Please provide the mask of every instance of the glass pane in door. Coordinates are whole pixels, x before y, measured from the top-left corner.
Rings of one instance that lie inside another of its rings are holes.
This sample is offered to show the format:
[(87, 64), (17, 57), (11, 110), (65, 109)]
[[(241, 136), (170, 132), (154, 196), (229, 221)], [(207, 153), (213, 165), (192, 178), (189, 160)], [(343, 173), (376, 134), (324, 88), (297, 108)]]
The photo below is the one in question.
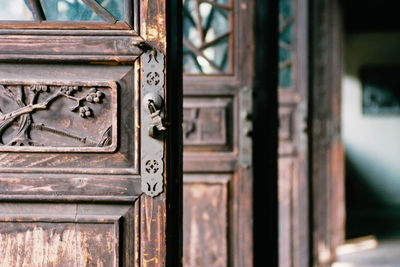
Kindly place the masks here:
[[(80, 0), (40, 0), (46, 17), (46, 20), (51, 21), (104, 21), (89, 5), (87, 5), (84, 1)], [(116, 20), (124, 20), (124, 0), (95, 0), (94, 2), (98, 4), (105, 9), (105, 12), (108, 12), (110, 17), (112, 17)]]
[(183, 66), (185, 74), (227, 74), (231, 72), (230, 59), (231, 48), (230, 43), (232, 36), (231, 28), (232, 24), (231, 18), (232, 8), (228, 0), (213, 0), (209, 1), (189, 0), (183, 0)]
[(27, 1), (21, 0), (12, 0), (14, 1), (6, 0), (0, 0), (0, 20), (6, 21), (9, 20), (16, 20), (20, 21), (33, 20), (32, 14), (29, 8), (29, 4), (27, 4)]
[(80, 0), (40, 0), (46, 17), (46, 20), (51, 21), (102, 21), (102, 19), (92, 10)]

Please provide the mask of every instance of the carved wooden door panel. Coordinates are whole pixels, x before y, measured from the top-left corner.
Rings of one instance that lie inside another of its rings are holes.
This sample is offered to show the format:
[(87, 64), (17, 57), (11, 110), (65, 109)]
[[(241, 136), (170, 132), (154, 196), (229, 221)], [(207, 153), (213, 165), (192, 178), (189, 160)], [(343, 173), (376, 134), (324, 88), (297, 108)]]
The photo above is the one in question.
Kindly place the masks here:
[(184, 91), (183, 135), (184, 145), (183, 236), (183, 260), (184, 266), (219, 266), (252, 266), (252, 183), (251, 112), (253, 60), (252, 56), (253, 52), (252, 18), (253, 8), (252, 1), (223, 0), (211, 1), (183, 0), (183, 49)]
[[(179, 266), (179, 211), (180, 181), (179, 122), (179, 62), (175, 62), (177, 47), (167, 46), (167, 36), (173, 43), (178, 17), (166, 13), (168, 7), (165, 1), (113, 0), (109, 1), (87, 0), (48, 0), (10, 1), (0, 0), (0, 134), (0, 266)], [(166, 29), (166, 21), (170, 21), (171, 29)], [(166, 60), (171, 54), (171, 61), (166, 65)]]

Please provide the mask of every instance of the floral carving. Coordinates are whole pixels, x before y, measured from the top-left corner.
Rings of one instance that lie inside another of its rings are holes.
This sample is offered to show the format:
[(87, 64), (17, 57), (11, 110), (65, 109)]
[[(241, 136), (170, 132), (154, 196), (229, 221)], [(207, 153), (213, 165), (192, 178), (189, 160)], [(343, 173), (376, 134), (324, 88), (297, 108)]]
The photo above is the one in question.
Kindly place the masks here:
[[(27, 86), (16, 86), (0, 85), (0, 92), (10, 101), (18, 106), (18, 108), (10, 112), (3, 113), (0, 108), (0, 144), (8, 146), (41, 146), (46, 144), (41, 144), (31, 138), (30, 133), (32, 129), (50, 132), (55, 134), (72, 138), (90, 146), (105, 146), (110, 145), (110, 136), (111, 132), (110, 127), (108, 128), (99, 142), (84, 136), (78, 136), (66, 130), (52, 127), (43, 123), (35, 123), (32, 116), (33, 113), (42, 110), (48, 110), (51, 105), (59, 98), (64, 98), (75, 104), (69, 108), (71, 112), (78, 112), (82, 120), (94, 115), (93, 110), (84, 103), (101, 104), (105, 94), (98, 89), (94, 87), (90, 89), (88, 94), (80, 97), (74, 95), (78, 92), (82, 90), (82, 86), (51, 86), (44, 84), (35, 84)], [(14, 126), (18, 127), (11, 140), (6, 143), (3, 142), (3, 135), (7, 129)]]

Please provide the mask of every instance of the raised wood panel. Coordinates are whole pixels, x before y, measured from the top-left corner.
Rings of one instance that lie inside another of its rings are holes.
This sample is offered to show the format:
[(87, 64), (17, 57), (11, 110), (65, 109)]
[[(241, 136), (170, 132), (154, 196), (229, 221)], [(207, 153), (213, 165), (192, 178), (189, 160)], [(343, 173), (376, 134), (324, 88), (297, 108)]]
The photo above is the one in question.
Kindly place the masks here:
[(1, 109), (0, 122), (1, 142), (0, 151), (7, 152), (115, 152), (117, 145), (118, 132), (117, 109), (117, 84), (113, 82), (85, 82), (71, 81), (67, 82), (33, 81), (25, 80), (21, 81), (0, 81), (0, 103)]
[[(93, 85), (97, 84), (104, 85), (113, 85), (114, 96), (104, 93), (103, 99), (98, 103), (87, 101), (85, 96), (90, 94), (91, 87), (80, 88), (81, 91), (64, 97), (66, 99), (54, 99), (48, 110), (36, 112), (38, 127), (44, 124), (56, 129), (47, 132), (46, 138), (53, 140), (61, 136), (66, 143), (75, 142), (77, 136), (83, 137), (91, 133), (101, 138), (108, 126), (95, 123), (96, 118), (101, 119), (101, 114), (107, 116), (113, 114), (109, 121), (116, 129), (112, 130), (114, 147), (109, 151), (114, 153), (97, 154), (93, 153), (81, 153), (98, 148), (74, 149), (59, 148), (49, 145), (47, 149), (42, 146), (34, 146), (34, 139), (30, 148), (18, 146), (18, 153), (2, 153), (0, 164), (1, 171), (10, 168), (14, 171), (21, 167), (24, 171), (48, 172), (55, 171), (59, 173), (71, 170), (78, 173), (138, 174), (139, 133), (138, 126), (138, 77), (135, 77), (136, 66), (123, 68), (82, 66), (71, 65), (67, 67), (56, 65), (41, 65), (40, 69), (35, 65), (11, 65), (5, 64), (0, 66), (0, 77), (4, 85), (13, 84), (12, 89), (18, 94), (18, 86), (47, 86), (49, 92), (42, 92), (36, 105), (44, 103), (65, 86)], [(85, 106), (89, 108), (90, 114), (82, 118), (80, 109)], [(10, 104), (1, 106), (2, 112), (13, 111)], [(10, 102), (10, 98), (2, 94), (0, 99)], [(55, 150), (63, 152), (80, 152), (78, 153), (49, 153)], [(61, 130), (73, 133), (72, 137), (62, 133)], [(85, 98), (78, 101), (70, 98), (74, 96)], [(22, 153), (25, 151), (34, 149), (37, 153)], [(71, 110), (71, 108), (77, 106), (79, 102), (79, 108)], [(108, 109), (110, 113), (108, 115), (103, 112)], [(4, 138), (3, 143), (10, 139)], [(38, 135), (34, 133), (31, 139)], [(22, 109), (14, 107), (17, 111)], [(10, 148), (2, 148), (3, 151)]]
[[(1, 199), (10, 199), (14, 196), (20, 199), (36, 198), (67, 199), (105, 199), (134, 200), (140, 194), (139, 157), (139, 129), (138, 78), (135, 74), (140, 64), (135, 61), (135, 65), (123, 67), (118, 66), (46, 65), (14, 65), (4, 64), (0, 65), (0, 76), (2, 92), (0, 99), (2, 114), (2, 139), (0, 169)], [(13, 114), (33, 110), (13, 120)], [(95, 99), (99, 91), (103, 92), (97, 103)], [(103, 141), (106, 146), (98, 145)], [(40, 109), (45, 103), (46, 109)], [(36, 100), (32, 101), (37, 91)], [(23, 122), (28, 127), (22, 128)]]
[(278, 182), (278, 189), (279, 205), (278, 209), (279, 219), (279, 267), (302, 266), (307, 266), (304, 264), (308, 261), (309, 245), (307, 242), (308, 238), (308, 203), (308, 189), (306, 171), (304, 165), (304, 153), (298, 153), (297, 155), (288, 157), (280, 156), (278, 162), (279, 175)]
[(292, 211), (292, 187), (294, 171), (294, 163), (292, 158), (280, 158), (278, 162), (279, 175), (278, 180), (278, 193), (279, 205), (278, 210), (279, 218), (278, 216), (279, 224), (279, 267), (287, 267), (292, 266), (292, 241), (293, 243), (292, 236), (293, 232), (292, 225), (293, 216)]
[(209, 97), (186, 97), (185, 99), (183, 112), (183, 139), (185, 147), (185, 151), (223, 151), (232, 150), (233, 124), (233, 97)]
[(130, 205), (99, 205), (77, 204), (27, 204), (1, 203), (0, 208), (0, 266), (105, 266), (136, 266), (138, 246), (136, 244), (138, 221), (138, 208)]
[(103, 225), (65, 223), (61, 224), (53, 223), (18, 223), (10, 222), (8, 223), (0, 223), (0, 241), (1, 245), (0, 254), (0, 264), (3, 266), (105, 266), (118, 266), (117, 251), (115, 244), (117, 239), (113, 225), (101, 224)]
[(184, 228), (183, 230), (184, 266), (196, 267), (199, 266), (222, 267), (228, 266), (228, 213), (229, 207), (228, 199), (230, 175), (215, 175), (207, 174), (203, 175), (189, 174), (184, 175), (184, 185), (183, 222)]
[(279, 128), (278, 132), (279, 142), (279, 148), (278, 146), (280, 156), (286, 156), (293, 155), (296, 150), (296, 143), (297, 139), (296, 135), (297, 131), (296, 126), (296, 120), (297, 118), (295, 113), (296, 111), (296, 104), (289, 104), (281, 102), (279, 108)]

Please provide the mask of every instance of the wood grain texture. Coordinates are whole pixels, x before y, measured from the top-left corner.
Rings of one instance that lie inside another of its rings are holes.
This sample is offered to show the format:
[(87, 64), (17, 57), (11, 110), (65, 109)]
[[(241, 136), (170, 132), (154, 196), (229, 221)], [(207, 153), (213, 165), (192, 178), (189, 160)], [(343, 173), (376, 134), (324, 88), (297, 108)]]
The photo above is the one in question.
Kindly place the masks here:
[(164, 53), (166, 52), (166, 18), (165, 14), (166, 10), (166, 5), (165, 1), (143, 0), (141, 2), (140, 9), (141, 23), (140, 32), (140, 36), (144, 38), (149, 45), (155, 47)]
[(128, 61), (133, 61), (139, 56), (142, 51), (136, 46), (131, 44), (142, 38), (123, 36), (69, 36), (49, 35), (45, 36), (41, 35), (0, 35), (0, 60), (7, 60), (18, 59), (19, 61), (24, 59), (63, 60), (87, 60)]
[(329, 266), (335, 258), (335, 248), (344, 240), (344, 175), (342, 142), (340, 136), (340, 101), (342, 66), (342, 46), (343, 38), (341, 9), (338, 1), (319, 0), (314, 2), (312, 6), (312, 19), (315, 23), (312, 39), (313, 80), (312, 93), (313, 118), (312, 131), (312, 176), (313, 200), (313, 223), (315, 227), (313, 233), (313, 266)]
[(0, 266), (120, 266), (119, 264), (126, 266), (135, 266), (135, 257), (126, 255), (137, 255), (138, 248), (137, 241), (138, 220), (136, 220), (138, 208), (130, 205), (49, 204), (27, 204), (1, 203), (0, 208)]
[[(252, 211), (253, 183), (252, 168), (244, 169), (239, 166), (239, 121), (241, 114), (238, 99), (241, 90), (248, 88), (253, 89), (253, 66), (254, 62), (253, 51), (254, 47), (253, 30), (253, 1), (239, 1), (233, 0), (228, 2), (229, 12), (230, 29), (228, 61), (230, 65), (228, 71), (231, 75), (184, 75), (184, 107), (189, 107), (189, 115), (184, 117), (188, 127), (184, 130), (189, 130), (184, 149), (184, 156), (183, 167), (185, 175), (184, 202), (184, 266), (227, 266), (240, 267), (253, 265), (253, 223)], [(221, 214), (215, 214), (215, 222), (202, 220), (202, 211), (212, 214), (219, 205), (226, 205)], [(217, 103), (226, 104), (225, 116), (213, 110), (212, 105)], [(232, 176), (226, 190), (215, 177), (223, 177), (227, 175)], [(199, 122), (204, 124), (211, 131), (212, 135), (195, 135), (202, 131)], [(216, 203), (213, 207), (214, 199), (220, 199), (227, 191), (226, 204)], [(222, 235), (221, 220), (225, 220), (227, 225), (227, 232)], [(197, 120), (190, 115), (196, 115), (196, 105), (199, 109)], [(189, 224), (191, 219), (193, 219), (193, 228)], [(218, 252), (214, 245), (221, 246)], [(228, 216), (224, 219), (225, 208)], [(209, 116), (204, 116), (203, 112), (207, 112)], [(205, 234), (209, 239), (203, 239)], [(197, 196), (201, 193), (204, 198)]]
[(293, 84), (290, 89), (279, 89), (279, 154), (278, 165), (279, 176), (278, 180), (279, 214), (279, 267), (308, 267), (311, 261), (310, 256), (310, 234), (309, 218), (310, 214), (309, 207), (310, 202), (309, 195), (309, 169), (308, 146), (310, 142), (308, 128), (309, 110), (308, 112), (309, 90), (308, 65), (309, 67), (308, 48), (308, 0), (293, 0), (293, 28), (292, 37), (295, 41), (292, 47), (292, 53), (293, 63), (292, 68)]
[[(24, 258), (26, 266), (180, 266), (181, 244), (180, 238), (181, 154), (180, 138), (181, 134), (180, 116), (181, 112), (180, 55), (177, 43), (181, 32), (179, 28), (180, 14), (171, 15), (172, 10), (180, 6), (179, 1), (145, 1), (127, 0), (125, 7), (132, 9), (125, 12), (127, 22), (14, 22), (0, 21), (0, 62), (0, 80), (30, 79), (66, 82), (76, 79), (82, 81), (114, 81), (117, 85), (118, 105), (117, 109), (118, 135), (116, 150), (110, 153), (62, 152), (49, 151), (32, 153), (17, 151), (1, 154), (0, 178), (2, 203), (8, 201), (13, 202), (6, 207), (0, 204), (0, 235), (4, 236), (4, 266), (18, 266), (22, 264), (17, 252), (22, 247), (35, 252)], [(163, 194), (156, 198), (140, 197), (139, 151), (141, 146), (139, 132), (139, 83), (140, 65), (136, 59), (141, 55), (142, 51), (137, 44), (147, 40), (171, 60), (167, 60), (165, 96), (166, 118), (171, 119), (166, 146), (164, 179), (166, 183)], [(56, 250), (57, 258), (49, 257)], [(139, 24), (142, 37), (138, 37)], [(94, 125), (91, 130), (98, 130)], [(8, 234), (7, 229), (14, 231)]]
[[(228, 199), (228, 189), (226, 181), (222, 176), (222, 182), (218, 183), (219, 177), (214, 177), (213, 183), (205, 182), (205, 178), (195, 177), (188, 177), (192, 182), (185, 182), (184, 187), (184, 196), (185, 201), (183, 207), (184, 220), (183, 224), (185, 228), (183, 245), (184, 249), (184, 266), (188, 266), (192, 267), (199, 266), (207, 266), (218, 267), (227, 266), (228, 254), (228, 239), (227, 241), (228, 231), (227, 227), (228, 219), (228, 210), (229, 206)], [(192, 181), (196, 179), (197, 183)]]
[(293, 159), (289, 158), (280, 158), (278, 163), (279, 165), (279, 179), (278, 183), (279, 211), (278, 209), (279, 217), (279, 266), (293, 266), (292, 248), (293, 246), (293, 213), (292, 200), (293, 202), (292, 194), (293, 178), (294, 172)]
[[(116, 255), (114, 229), (108, 225), (97, 225), (85, 224), (81, 225), (71, 224), (37, 223), (0, 223), (0, 242), (1, 246), (0, 253), (0, 266), (87, 266), (118, 266)], [(7, 229), (6, 233), (3, 232)]]
[(141, 244), (140, 257), (140, 266), (150, 267), (161, 266), (166, 266), (166, 261), (165, 254), (167, 249), (165, 243), (166, 239), (165, 230), (165, 219), (166, 219), (164, 199), (165, 195), (164, 192), (156, 198), (153, 198), (143, 194), (140, 199), (141, 210), (140, 217), (141, 232), (140, 239)]

